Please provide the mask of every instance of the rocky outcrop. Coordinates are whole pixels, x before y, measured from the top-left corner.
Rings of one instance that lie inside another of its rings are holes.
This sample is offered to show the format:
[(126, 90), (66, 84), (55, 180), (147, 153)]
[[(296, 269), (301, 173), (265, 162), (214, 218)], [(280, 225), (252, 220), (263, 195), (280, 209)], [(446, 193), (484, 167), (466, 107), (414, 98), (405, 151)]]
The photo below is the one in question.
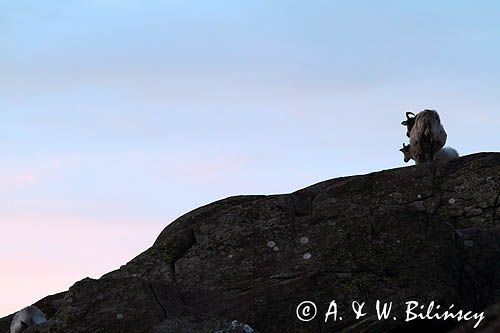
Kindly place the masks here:
[[(58, 304), (56, 313), (48, 314), (49, 322), (30, 332), (219, 332), (372, 332), (447, 331), (455, 328), (457, 322), (428, 320), (404, 322), (403, 304), (411, 299), (425, 305), (433, 301), (444, 306), (454, 304), (455, 308), (478, 311), (500, 301), (500, 153), (481, 153), (454, 160), (443, 166), (421, 165), (326, 181), (290, 194), (265, 196), (238, 196), (219, 201), (197, 209), (179, 218), (164, 229), (152, 247), (119, 269), (96, 280), (86, 279), (75, 284)], [(317, 304), (318, 314), (312, 321), (304, 322), (297, 319), (296, 306), (307, 299)], [(373, 305), (376, 300), (393, 303), (393, 313), (397, 320), (377, 321)], [(325, 322), (324, 315), (332, 299), (336, 301), (343, 320)], [(353, 300), (366, 303), (366, 316), (356, 321), (350, 308)]]

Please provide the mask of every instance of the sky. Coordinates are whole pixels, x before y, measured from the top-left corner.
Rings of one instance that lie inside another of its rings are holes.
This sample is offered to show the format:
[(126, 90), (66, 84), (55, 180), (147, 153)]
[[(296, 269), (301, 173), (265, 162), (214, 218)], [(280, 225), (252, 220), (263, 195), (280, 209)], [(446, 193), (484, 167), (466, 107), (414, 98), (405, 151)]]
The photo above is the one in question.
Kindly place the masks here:
[(271, 194), (291, 192), (323, 180), (405, 166), (399, 148), (408, 141), (401, 123), (405, 112), (436, 108), (448, 133), (448, 144), (464, 155), (486, 151), (499, 151), (500, 103), (500, 1), (278, 1), (266, 0), (244, 1), (142, 1), (136, 0), (0, 1), (0, 318), (51, 294), (66, 290), (75, 282), (88, 276), (94, 278), (116, 269), (149, 247), (163, 228), (180, 215), (212, 201), (239, 194)]

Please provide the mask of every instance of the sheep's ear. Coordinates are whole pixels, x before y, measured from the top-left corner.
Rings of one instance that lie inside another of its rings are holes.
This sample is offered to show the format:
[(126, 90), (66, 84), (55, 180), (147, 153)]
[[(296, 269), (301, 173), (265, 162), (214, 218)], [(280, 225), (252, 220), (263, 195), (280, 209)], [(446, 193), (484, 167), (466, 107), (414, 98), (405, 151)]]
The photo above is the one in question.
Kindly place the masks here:
[(406, 112), (406, 116), (409, 120), (410, 119), (410, 115), (414, 116), (412, 117), (413, 119), (415, 117), (415, 114), (412, 112)]
[(408, 122), (407, 121), (403, 121), (402, 123), (401, 121), (401, 125), (406, 126), (407, 126)]

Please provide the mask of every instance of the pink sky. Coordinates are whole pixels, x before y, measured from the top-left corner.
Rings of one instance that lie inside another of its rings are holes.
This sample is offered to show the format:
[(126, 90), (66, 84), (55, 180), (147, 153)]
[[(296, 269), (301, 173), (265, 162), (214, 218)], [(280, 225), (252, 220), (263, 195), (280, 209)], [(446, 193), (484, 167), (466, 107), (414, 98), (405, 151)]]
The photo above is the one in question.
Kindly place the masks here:
[(66, 290), (75, 282), (87, 276), (97, 278), (106, 273), (117, 268), (144, 250), (150, 245), (165, 223), (160, 221), (116, 221), (87, 219), (71, 216), (25, 214), (1, 214), (2, 226), (0, 265), (3, 269), (0, 279), (0, 313), (5, 314), (12, 312), (50, 294)]

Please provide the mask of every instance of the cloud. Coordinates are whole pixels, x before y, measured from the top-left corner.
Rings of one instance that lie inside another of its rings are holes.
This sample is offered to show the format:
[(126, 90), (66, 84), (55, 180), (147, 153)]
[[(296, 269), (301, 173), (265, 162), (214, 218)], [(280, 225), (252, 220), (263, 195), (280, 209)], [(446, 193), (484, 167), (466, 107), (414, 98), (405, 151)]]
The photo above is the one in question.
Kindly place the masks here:
[(2, 183), (6, 184), (7, 187), (22, 187), (30, 184), (34, 182), (35, 181), (35, 177), (34, 175), (29, 173), (24, 173), (26, 174), (17, 175), (13, 175), (7, 176), (3, 179), (0, 178), (2, 182)]
[(60, 175), (62, 171), (75, 161), (75, 157), (66, 157), (42, 160), (34, 158), (31, 158), (23, 161), (23, 158), (18, 157), (17, 159), (5, 159), (2, 166), (0, 168), (0, 184), (2, 184), (2, 189), (0, 190), (0, 194), (7, 194), (12, 191), (28, 187), (48, 178)]
[(32, 185), (36, 182), (38, 178), (38, 174), (32, 170), (23, 171), (19, 171), (4, 167), (0, 168), (0, 183), (2, 186), (0, 189), (0, 195), (4, 195), (20, 189), (22, 189)]

